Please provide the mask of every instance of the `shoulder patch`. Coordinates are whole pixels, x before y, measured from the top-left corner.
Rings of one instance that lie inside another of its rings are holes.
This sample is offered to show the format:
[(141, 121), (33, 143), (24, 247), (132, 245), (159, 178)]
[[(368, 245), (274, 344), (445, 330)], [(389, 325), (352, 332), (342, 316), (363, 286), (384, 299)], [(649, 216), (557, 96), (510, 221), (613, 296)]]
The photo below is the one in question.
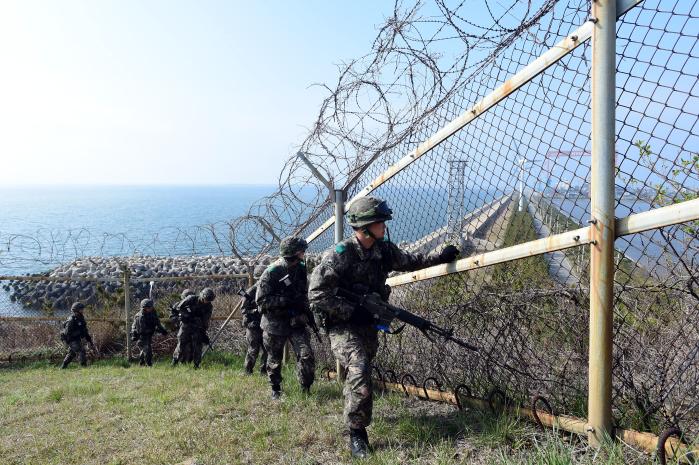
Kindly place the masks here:
[(339, 254), (340, 254), (344, 253), (347, 249), (346, 245), (342, 243), (338, 243), (335, 247), (335, 252)]
[(278, 267), (277, 265), (271, 265), (266, 269), (270, 272), (271, 272), (275, 271)]

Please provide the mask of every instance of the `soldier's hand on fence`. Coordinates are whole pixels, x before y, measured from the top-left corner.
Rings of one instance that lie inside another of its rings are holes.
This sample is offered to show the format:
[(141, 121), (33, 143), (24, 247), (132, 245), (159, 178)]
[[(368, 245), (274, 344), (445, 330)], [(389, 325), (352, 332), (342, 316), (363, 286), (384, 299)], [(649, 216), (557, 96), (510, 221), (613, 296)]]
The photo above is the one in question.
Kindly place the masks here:
[(439, 259), (440, 263), (444, 264), (445, 263), (449, 263), (455, 260), (458, 256), (460, 252), (459, 252), (458, 248), (453, 245), (449, 244), (441, 251), (439, 255)]

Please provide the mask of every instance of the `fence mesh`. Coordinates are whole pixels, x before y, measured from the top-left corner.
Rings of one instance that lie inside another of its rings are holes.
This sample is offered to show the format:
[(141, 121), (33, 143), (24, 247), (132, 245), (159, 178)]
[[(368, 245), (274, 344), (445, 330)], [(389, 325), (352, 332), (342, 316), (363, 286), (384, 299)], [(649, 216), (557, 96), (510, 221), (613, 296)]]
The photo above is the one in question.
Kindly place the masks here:
[[(440, 0), (413, 4), (397, 3), (366, 56), (343, 65), (336, 87), (330, 87), (311, 131), (299, 147), (313, 164), (351, 199), (388, 169), (486, 97), (498, 91), (504, 99), (374, 189), (372, 194), (388, 199), (396, 215), (389, 226), (391, 239), (410, 252), (429, 253), (445, 243), (457, 243), (465, 256), (493, 251), (587, 226), (590, 218), (591, 49), (586, 40), (516, 89), (509, 79), (547, 51), (575, 41), (591, 14), (588, 1), (485, 2), (493, 22), (479, 25), (468, 19), (467, 5), (449, 6)], [(425, 338), (408, 327), (399, 335), (383, 337), (376, 365), (382, 373), (399, 378), (407, 372), (420, 381), (434, 376), (442, 386), (464, 385), (482, 397), (496, 387), (522, 403), (536, 394), (548, 397), (556, 411), (586, 417), (589, 313), (589, 247), (580, 246), (394, 287), (391, 301), (455, 331), (456, 335), (480, 346), (478, 354)], [(699, 242), (697, 221), (620, 237), (615, 241), (614, 362), (613, 392), (615, 421), (619, 426), (658, 432), (673, 424), (695, 439), (699, 434)], [(632, 8), (617, 21), (616, 184), (616, 217), (620, 217), (698, 198), (699, 184), (699, 3), (695, 1), (647, 0)], [(14, 272), (29, 264), (75, 271), (75, 262), (87, 257), (149, 254), (185, 260), (188, 272), (261, 274), (280, 238), (294, 231), (307, 237), (334, 215), (327, 189), (298, 157), (291, 157), (283, 168), (278, 192), (255, 203), (246, 216), (230, 221), (138, 239), (117, 235), (101, 236), (73, 231), (68, 234), (0, 235), (7, 251), (0, 254), (0, 267)], [(46, 318), (66, 311), (53, 289), (43, 288), (42, 298), (25, 301), (26, 289), (38, 289), (39, 283), (24, 287), (5, 281), (0, 332), (0, 353), (57, 348), (57, 322)], [(99, 300), (90, 316), (123, 319), (123, 287), (119, 281), (104, 284), (104, 297), (92, 283), (77, 298)], [(175, 281), (154, 287), (160, 315), (183, 287), (201, 288), (206, 282)], [(231, 294), (241, 282), (213, 281), (222, 298), (216, 300), (216, 317), (224, 317), (238, 300)], [(312, 239), (309, 269), (334, 241), (332, 226)], [(231, 350), (242, 350), (243, 331), (234, 326), (224, 338)], [(147, 293), (147, 280), (130, 287), (132, 312)], [(136, 272), (173, 270), (162, 262), (142, 260)], [(320, 364), (334, 364), (327, 346), (315, 345)]]

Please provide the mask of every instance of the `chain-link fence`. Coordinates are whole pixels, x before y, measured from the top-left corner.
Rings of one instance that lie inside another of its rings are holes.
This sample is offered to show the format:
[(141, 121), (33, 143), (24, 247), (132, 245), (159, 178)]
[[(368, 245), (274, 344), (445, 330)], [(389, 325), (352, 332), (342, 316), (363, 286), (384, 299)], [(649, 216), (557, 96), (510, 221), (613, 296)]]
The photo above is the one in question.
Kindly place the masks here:
[[(690, 439), (699, 437), (699, 218), (699, 39), (699, 2), (692, 0), (617, 0), (615, 107), (606, 107), (616, 126), (605, 157), (613, 185), (599, 180), (599, 138), (592, 138), (594, 113), (601, 114), (594, 82), (601, 68), (590, 39), (603, 28), (608, 2), (580, 0), (498, 3), (486, 2), (493, 24), (473, 24), (463, 4), (453, 7), (439, 1), (397, 5), (366, 56), (343, 67), (337, 86), (330, 89), (308, 138), (300, 145), (306, 161), (292, 156), (281, 173), (279, 191), (253, 205), (246, 217), (175, 234), (173, 251), (236, 257), (237, 265), (220, 268), (229, 273), (260, 273), (270, 258), (259, 259), (292, 230), (308, 238), (312, 252), (320, 252), (333, 245), (334, 203), (318, 173), (350, 200), (370, 193), (387, 199), (395, 212), (389, 231), (392, 240), (411, 252), (428, 253), (449, 242), (459, 245), (463, 258), (453, 265), (390, 277), (391, 301), (448, 328), (481, 349), (476, 353), (426, 338), (407, 327), (400, 335), (384, 336), (377, 361), (379, 371), (398, 377), (408, 372), (416, 379), (436, 378), (441, 386), (465, 386), (483, 398), (497, 388), (521, 403), (537, 394), (546, 397), (556, 411), (594, 420), (589, 414), (599, 402), (612, 411), (615, 426), (659, 433), (670, 426), (679, 427)], [(14, 281), (6, 290), (14, 300), (5, 307), (23, 306), (22, 321), (0, 318), (0, 353), (56, 347), (60, 295), (44, 285), (45, 304), (24, 303), (25, 290)], [(105, 286), (108, 297), (88, 313), (89, 318), (113, 318), (103, 323), (124, 329), (123, 279), (82, 286), (85, 300)], [(7, 239), (13, 265), (32, 252), (41, 260), (52, 250), (37, 238)], [(205, 283), (185, 280), (154, 287), (160, 313), (183, 287), (199, 288)], [(610, 341), (598, 341), (600, 301), (609, 323)], [(132, 312), (150, 281), (145, 276), (130, 289)], [(599, 374), (610, 376), (611, 398), (590, 393), (605, 383), (596, 381)], [(321, 364), (335, 365), (327, 346), (315, 346)], [(600, 201), (613, 199), (614, 222), (600, 213)], [(216, 280), (221, 295), (229, 294), (238, 283)], [(125, 256), (145, 249), (123, 238)], [(231, 348), (242, 346), (242, 332), (231, 332)], [(71, 260), (93, 250), (85, 247), (71, 255)], [(614, 341), (609, 361), (602, 347)], [(219, 307), (222, 317), (236, 300), (230, 303)], [(604, 301), (605, 285), (614, 297)], [(206, 258), (191, 257), (192, 267)], [(607, 85), (614, 74), (607, 66)], [(0, 256), (0, 265), (7, 264), (7, 254)], [(345, 237), (353, 232), (344, 224)]]
[[(126, 273), (122, 270), (108, 278), (55, 278), (28, 276), (1, 277), (0, 284), (4, 298), (0, 303), (0, 362), (39, 359), (56, 359), (65, 355), (66, 349), (60, 338), (63, 323), (69, 317), (71, 303), (80, 301), (87, 305), (84, 313), (98, 353), (92, 353), (93, 358), (129, 354), (132, 358), (137, 355), (137, 348), (130, 341), (129, 334), (134, 316), (140, 309), (142, 299), (152, 298), (161, 321), (169, 332), (167, 336), (154, 338), (154, 349), (158, 354), (172, 353), (176, 344), (177, 323), (171, 320), (171, 308), (181, 300), (183, 290), (189, 289), (196, 293), (205, 287), (212, 288), (216, 294), (209, 331), (217, 331), (233, 312), (233, 322), (240, 319), (239, 313), (234, 313), (240, 302), (239, 289), (247, 287), (253, 275), (240, 274), (200, 275), (143, 278), (130, 269)], [(241, 351), (245, 343), (235, 324), (231, 324), (226, 333), (216, 341), (221, 349)]]
[[(409, 372), (417, 379), (436, 378), (445, 386), (464, 384), (484, 398), (496, 387), (523, 403), (537, 394), (549, 399), (557, 412), (587, 417), (591, 278), (590, 250), (596, 246), (589, 220), (594, 220), (591, 204), (592, 151), (591, 79), (593, 58), (589, 40), (594, 22), (587, 2), (558, 2), (508, 41), (403, 143), (386, 152), (348, 190), (348, 197), (370, 193), (388, 199), (396, 215), (390, 226), (391, 238), (410, 251), (428, 252), (447, 242), (458, 243), (469, 258), (458, 263), (459, 273), (418, 273), (391, 278), (393, 302), (455, 330), (455, 334), (477, 343), (482, 350), (475, 354), (444, 343), (430, 342), (409, 328), (399, 336), (386, 336), (377, 361), (382, 369), (399, 374)], [(615, 216), (631, 223), (643, 217), (636, 214), (679, 203), (673, 214), (657, 210), (659, 220), (637, 229), (617, 227), (614, 249), (613, 380), (613, 413), (615, 426), (660, 432), (669, 426), (678, 426), (691, 437), (699, 435), (699, 329), (696, 199), (699, 188), (699, 80), (698, 3), (669, 1), (619, 2), (617, 31)], [(320, 225), (332, 212), (331, 205), (306, 229), (317, 251), (331, 246), (334, 237)], [(507, 247), (524, 244), (516, 253)], [(529, 242), (548, 237), (546, 243)]]

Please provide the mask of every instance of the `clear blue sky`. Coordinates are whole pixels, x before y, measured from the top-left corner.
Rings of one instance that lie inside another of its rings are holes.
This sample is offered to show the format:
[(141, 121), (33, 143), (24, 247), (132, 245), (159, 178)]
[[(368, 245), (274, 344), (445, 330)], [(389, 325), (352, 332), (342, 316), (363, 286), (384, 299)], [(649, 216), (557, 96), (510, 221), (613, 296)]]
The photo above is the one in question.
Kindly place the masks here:
[(333, 83), (337, 75), (336, 64), (364, 54), (370, 49), (377, 27), (392, 10), (392, 1), (310, 1), (298, 2), (200, 1), (66, 1), (0, 0), (0, 103), (0, 185), (27, 184), (162, 184), (275, 183), (282, 163), (304, 137), (306, 127), (313, 122), (324, 92), (308, 86), (316, 82)]

